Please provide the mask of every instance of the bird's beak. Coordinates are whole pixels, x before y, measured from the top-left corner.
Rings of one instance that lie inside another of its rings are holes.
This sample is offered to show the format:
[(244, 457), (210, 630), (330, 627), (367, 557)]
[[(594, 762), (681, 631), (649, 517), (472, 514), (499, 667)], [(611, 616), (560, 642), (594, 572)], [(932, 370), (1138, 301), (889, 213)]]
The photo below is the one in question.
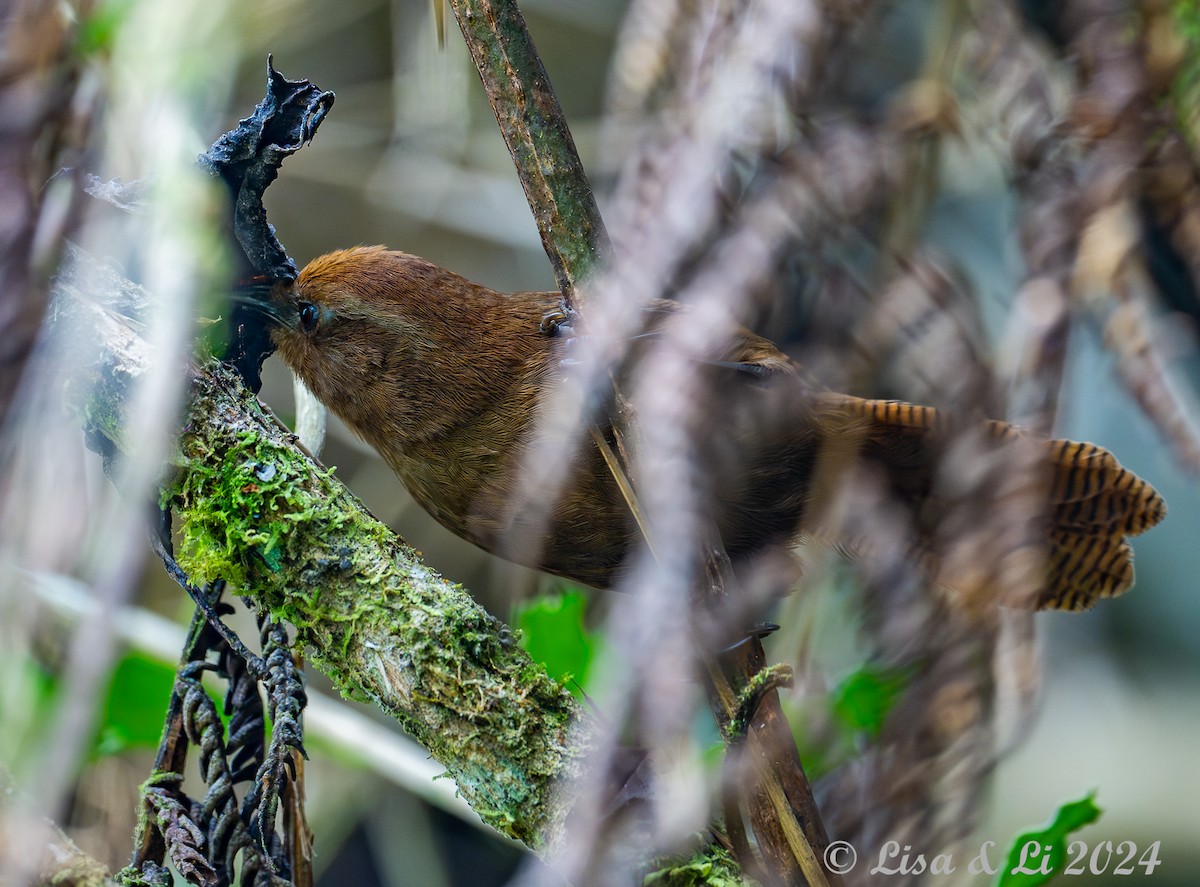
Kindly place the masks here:
[(293, 312), (286, 311), (279, 301), (279, 293), (284, 281), (271, 281), (259, 275), (235, 285), (231, 294), (231, 299), (234, 303), (263, 317), (275, 326), (286, 327), (294, 327), (296, 322)]

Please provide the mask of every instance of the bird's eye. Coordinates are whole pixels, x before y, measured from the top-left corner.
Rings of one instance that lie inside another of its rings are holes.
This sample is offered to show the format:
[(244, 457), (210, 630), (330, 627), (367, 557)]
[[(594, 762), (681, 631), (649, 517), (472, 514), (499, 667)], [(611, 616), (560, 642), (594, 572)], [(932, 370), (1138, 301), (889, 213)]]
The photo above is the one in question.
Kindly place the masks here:
[(317, 306), (310, 302), (302, 302), (299, 306), (299, 318), (300, 326), (303, 332), (308, 333), (314, 332), (317, 327), (319, 319), (319, 310)]

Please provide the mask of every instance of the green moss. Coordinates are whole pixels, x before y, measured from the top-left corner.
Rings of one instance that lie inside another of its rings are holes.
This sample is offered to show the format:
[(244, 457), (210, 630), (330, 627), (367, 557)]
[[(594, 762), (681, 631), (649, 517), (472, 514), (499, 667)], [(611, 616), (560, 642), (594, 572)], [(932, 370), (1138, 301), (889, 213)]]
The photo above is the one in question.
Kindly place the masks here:
[(744, 877), (736, 860), (730, 852), (716, 845), (708, 845), (687, 858), (670, 864), (646, 876), (643, 882), (644, 887), (745, 887), (758, 884), (754, 880)]
[(75, 850), (75, 854), (66, 861), (63, 866), (44, 882), (55, 887), (102, 887), (110, 883), (107, 870), (101, 863)]
[(764, 694), (770, 690), (782, 686), (791, 686), (793, 675), (791, 666), (786, 664), (777, 664), (762, 669), (755, 674), (741, 691), (735, 713), (725, 731), (726, 738), (740, 740), (745, 737), (746, 733)]

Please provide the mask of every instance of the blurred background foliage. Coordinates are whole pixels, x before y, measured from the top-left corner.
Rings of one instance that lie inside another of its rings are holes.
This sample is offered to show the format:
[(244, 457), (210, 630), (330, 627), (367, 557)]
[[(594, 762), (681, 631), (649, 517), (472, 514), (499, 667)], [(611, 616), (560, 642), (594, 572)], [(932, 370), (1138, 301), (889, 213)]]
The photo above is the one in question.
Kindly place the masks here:
[[(83, 8), (79, 54), (105, 120), (108, 151), (85, 150), (79, 160), (103, 179), (146, 177), (147, 159), (119, 129), (121, 101), (154, 85), (127, 80), (138, 71), (129, 41), (161, 40), (194, 121), (173, 151), (180, 157), (197, 154), (260, 99), (267, 52), (279, 71), (336, 91), (337, 103), (313, 144), (289, 160), (267, 197), (270, 219), (299, 265), (334, 247), (380, 243), (416, 253), (498, 290), (550, 290), (554, 283), (525, 200), (469, 57), (452, 21), (440, 47), (428, 0), (272, 0), (248, 5), (155, 4), (148, 0), (111, 0)], [(1137, 541), (1137, 590), (1084, 614), (1043, 614), (1036, 618), (1045, 669), (1038, 710), (998, 763), (973, 846), (990, 839), (1003, 848), (1014, 834), (1047, 820), (1061, 803), (1093, 791), (1104, 814), (1081, 835), (1090, 841), (1162, 841), (1161, 885), (1192, 884), (1200, 860), (1193, 800), (1200, 792), (1193, 738), (1200, 732), (1200, 607), (1190, 555), (1200, 523), (1199, 490), (1119, 384), (1099, 331), (1073, 336), (1056, 434), (1101, 443), (1163, 492), (1171, 509), (1165, 524)], [(374, 740), (391, 729), (383, 717), (354, 705), (354, 720), (309, 734), (308, 793), (320, 884), (502, 885), (526, 860), (521, 851), (486, 832), (430, 778), (438, 769), (380, 760), (401, 746)], [(72, 793), (60, 821), (84, 849), (115, 869), (126, 863), (137, 787), (147, 771), (169, 690), (175, 637), (162, 623), (135, 624), (148, 610), (182, 623), (190, 610), (179, 591), (148, 558), (136, 590), (117, 619), (135, 646), (117, 650), (103, 690), (77, 716), (92, 724), (87, 753), (68, 763)], [(607, 652), (600, 632), (609, 594), (579, 589), (488, 557), (442, 529), (415, 505), (382, 461), (334, 422), (322, 459), (382, 518), (448, 577), (465, 584), (491, 611), (522, 630), (525, 646), (556, 675), (572, 677), (581, 696)], [(841, 588), (846, 571), (813, 569), (817, 582), (779, 604), (771, 618), (783, 628), (766, 643), (771, 660), (821, 663), (785, 699), (814, 778), (851, 759), (865, 736), (876, 734), (907, 676), (866, 663)], [(969, 281), (992, 332), (998, 335), (1023, 275), (1014, 198), (1002, 165), (980, 146), (948, 139), (936, 167), (937, 191), (919, 236)], [(621, 0), (525, 0), (522, 8), (604, 209), (623, 160), (621, 134), (605, 133), (605, 101), (625, 5)], [(64, 652), (62, 607), (77, 599), (61, 589), (59, 616), (31, 616), (2, 597), (3, 618), (32, 638), (20, 663), (6, 662), (0, 712), (0, 759), (17, 774), (67, 696), (59, 678)], [(861, 63), (842, 86), (862, 107), (886, 103), (924, 68), (953, 2), (902, 0), (885, 5), (862, 41)], [(1200, 387), (1194, 320), (1165, 307), (1154, 320), (1183, 389)], [(263, 397), (287, 421), (291, 411), (291, 379), (274, 359), (266, 367)], [(1197, 39), (1196, 4), (1180, 3), (1179, 31)], [(1179, 87), (1194, 93), (1199, 60), (1192, 54)], [(713, 728), (697, 723), (701, 743), (718, 744)], [(321, 675), (310, 674), (314, 688), (328, 690)]]

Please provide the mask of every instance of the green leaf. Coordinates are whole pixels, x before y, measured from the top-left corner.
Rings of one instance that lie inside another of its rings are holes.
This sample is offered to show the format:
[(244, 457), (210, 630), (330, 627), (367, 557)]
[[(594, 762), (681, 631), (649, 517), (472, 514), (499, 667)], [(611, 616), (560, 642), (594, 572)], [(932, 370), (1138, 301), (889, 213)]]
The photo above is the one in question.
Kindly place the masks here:
[(519, 607), (513, 619), (522, 632), (522, 644), (532, 658), (542, 663), (552, 677), (564, 681), (572, 677), (581, 685), (585, 683), (591, 663), (598, 649), (598, 640), (595, 634), (587, 631), (584, 625), (586, 597), (580, 590), (570, 589), (559, 593), (536, 598)]
[(851, 730), (864, 732), (873, 739), (879, 736), (887, 716), (904, 690), (910, 682), (915, 670), (912, 666), (900, 668), (883, 668), (870, 664), (866, 664), (842, 681), (832, 694), (831, 703), (833, 714), (843, 726)]
[(175, 669), (157, 660), (135, 653), (129, 653), (119, 661), (112, 675), (104, 708), (103, 716), (93, 753), (97, 756), (111, 755), (131, 747), (155, 747), (161, 736), (164, 719), (175, 677)]
[(1094, 802), (1095, 793), (1091, 792), (1082, 799), (1062, 805), (1049, 825), (1042, 829), (1026, 832), (1017, 836), (1010, 848), (1007, 861), (996, 882), (996, 887), (1036, 887), (1052, 880), (1063, 867), (1066, 860), (1067, 838), (1070, 834), (1097, 820), (1102, 811)]
[(80, 23), (77, 46), (80, 54), (86, 57), (96, 53), (110, 51), (115, 43), (117, 34), (127, 18), (134, 5), (133, 0), (109, 0), (96, 5), (89, 14), (84, 17)]

